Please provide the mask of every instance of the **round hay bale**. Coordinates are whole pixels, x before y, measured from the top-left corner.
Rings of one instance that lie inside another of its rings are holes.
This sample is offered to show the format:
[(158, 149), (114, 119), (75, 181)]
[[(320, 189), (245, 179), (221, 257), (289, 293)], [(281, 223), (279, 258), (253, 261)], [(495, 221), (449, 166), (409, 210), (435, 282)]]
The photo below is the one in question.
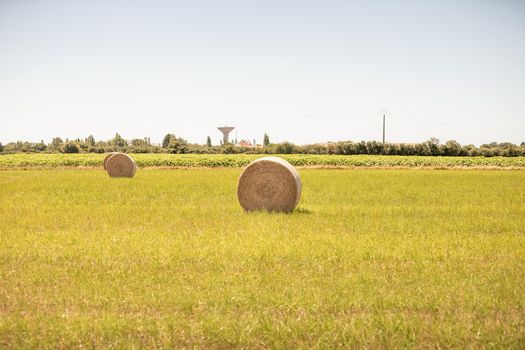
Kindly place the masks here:
[(122, 153), (116, 153), (111, 156), (107, 161), (106, 165), (106, 169), (108, 173), (111, 177), (133, 177), (137, 169), (137, 166), (135, 162), (129, 155)]
[(111, 152), (107, 154), (103, 161), (103, 166), (104, 170), (107, 170), (107, 167), (106, 169), (108, 159), (113, 155), (118, 153), (120, 152)]
[(301, 180), (298, 172), (293, 166), (282, 158), (272, 156), (258, 159), (250, 163), (243, 171), (238, 181), (237, 194), (240, 205), (247, 211), (256, 210), (262, 210), (290, 212), (296, 207), (300, 199), (302, 188)]

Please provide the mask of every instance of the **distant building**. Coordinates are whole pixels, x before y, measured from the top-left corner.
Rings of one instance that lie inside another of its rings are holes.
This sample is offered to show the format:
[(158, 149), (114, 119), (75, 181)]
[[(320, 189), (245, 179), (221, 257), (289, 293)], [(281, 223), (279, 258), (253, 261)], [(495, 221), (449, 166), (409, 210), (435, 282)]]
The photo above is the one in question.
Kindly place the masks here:
[(245, 140), (241, 140), (238, 145), (242, 147), (248, 148), (249, 147), (254, 147), (254, 144), (253, 146), (251, 142), (250, 144), (250, 141)]
[(255, 144), (255, 140), (253, 140), (253, 143), (248, 140), (241, 140), (240, 142), (235, 145), (238, 146), (246, 148), (260, 148), (263, 146)]

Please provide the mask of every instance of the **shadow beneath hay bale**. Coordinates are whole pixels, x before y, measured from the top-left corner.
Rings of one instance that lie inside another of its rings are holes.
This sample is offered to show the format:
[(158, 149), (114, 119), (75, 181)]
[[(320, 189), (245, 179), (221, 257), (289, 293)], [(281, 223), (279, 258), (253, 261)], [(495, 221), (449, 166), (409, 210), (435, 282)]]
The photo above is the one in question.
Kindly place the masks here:
[(265, 213), (277, 215), (277, 214), (290, 215), (288, 214), (299, 215), (310, 214), (314, 213), (310, 210), (305, 208), (296, 208), (291, 211), (287, 211), (269, 210), (265, 209), (253, 210), (245, 210), (245, 213), (251, 214), (252, 213)]
[(295, 209), (290, 213), (297, 214), (311, 214), (314, 212), (306, 208), (297, 208)]

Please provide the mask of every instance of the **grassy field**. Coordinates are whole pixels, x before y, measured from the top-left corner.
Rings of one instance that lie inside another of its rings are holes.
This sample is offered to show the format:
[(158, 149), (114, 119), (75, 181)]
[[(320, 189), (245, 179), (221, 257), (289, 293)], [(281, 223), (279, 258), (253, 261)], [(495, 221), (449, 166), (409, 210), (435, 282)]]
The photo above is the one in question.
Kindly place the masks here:
[(111, 179), (101, 170), (0, 170), (0, 348), (109, 348), (153, 347), (224, 348), (243, 347), (270, 348), (327, 348), (346, 347), (391, 348), (525, 348), (525, 170), (302, 170), (304, 189), (299, 209), (292, 214), (244, 213), (234, 195), (240, 168), (176, 170), (140, 169), (134, 179)]
[[(307, 167), (315, 166), (336, 167), (383, 167), (387, 168), (408, 167), (448, 168), (452, 167), (467, 168), (484, 168), (488, 167), (509, 168), (525, 168), (525, 157), (460, 157), (406, 156), (356, 155), (314, 155), (293, 154), (279, 156), (289, 161), (292, 165)], [(255, 159), (266, 156), (259, 154), (172, 154), (130, 154), (136, 161), (139, 167), (240, 167), (245, 166)], [(27, 168), (86, 167), (100, 167), (105, 156), (101, 154), (16, 154), (12, 155), (0, 155), (0, 169)]]

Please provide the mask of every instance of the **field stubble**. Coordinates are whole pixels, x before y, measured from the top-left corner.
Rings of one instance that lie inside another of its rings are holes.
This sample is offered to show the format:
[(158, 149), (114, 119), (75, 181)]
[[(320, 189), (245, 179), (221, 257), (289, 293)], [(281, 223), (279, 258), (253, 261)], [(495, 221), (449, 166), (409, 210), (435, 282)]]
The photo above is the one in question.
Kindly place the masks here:
[(110, 179), (102, 170), (0, 171), (0, 347), (54, 348), (67, 347), (189, 347), (212, 348), (248, 347), (307, 348), (364, 347), (525, 348), (525, 278), (525, 171), (341, 170), (301, 170), (304, 188), (299, 210), (289, 215), (260, 212), (246, 214), (240, 209), (234, 193), (240, 169), (142, 170), (132, 179)]

